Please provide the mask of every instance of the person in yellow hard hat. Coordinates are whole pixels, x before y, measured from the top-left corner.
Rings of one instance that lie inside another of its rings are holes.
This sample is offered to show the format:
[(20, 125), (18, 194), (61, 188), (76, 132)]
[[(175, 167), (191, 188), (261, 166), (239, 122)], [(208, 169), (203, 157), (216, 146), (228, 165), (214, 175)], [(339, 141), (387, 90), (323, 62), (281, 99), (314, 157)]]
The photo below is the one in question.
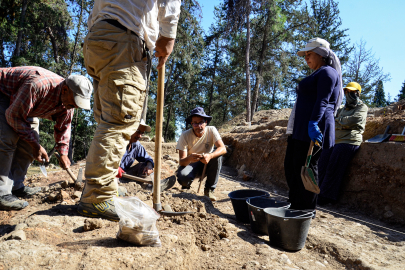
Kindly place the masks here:
[(325, 162), (325, 166), (319, 166), (327, 169), (319, 172), (319, 184), (321, 192), (318, 197), (318, 205), (323, 205), (337, 202), (343, 178), (347, 168), (351, 161), (355, 153), (359, 148), (363, 140), (363, 133), (365, 129), (368, 107), (360, 100), (361, 86), (356, 82), (350, 82), (344, 89), (346, 104), (341, 106), (338, 110), (335, 119), (335, 145), (326, 153), (329, 158), (324, 158), (319, 162)]

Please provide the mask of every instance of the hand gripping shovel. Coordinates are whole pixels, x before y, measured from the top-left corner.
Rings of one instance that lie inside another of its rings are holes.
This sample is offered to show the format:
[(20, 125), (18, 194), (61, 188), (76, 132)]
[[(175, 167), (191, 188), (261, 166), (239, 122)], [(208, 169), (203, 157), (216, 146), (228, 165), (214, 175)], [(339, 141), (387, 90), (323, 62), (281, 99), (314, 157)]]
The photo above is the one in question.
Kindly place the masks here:
[(154, 174), (153, 197), (153, 208), (160, 213), (167, 216), (175, 216), (193, 213), (194, 212), (175, 212), (171, 211), (170, 205), (165, 205), (164, 210), (162, 210), (160, 195), (161, 191), (160, 183), (161, 169), (162, 143), (163, 112), (164, 98), (164, 88), (165, 68), (164, 64), (158, 71), (158, 80), (157, 103), (156, 112), (155, 147), (155, 170)]
[(312, 140), (309, 149), (305, 166), (302, 166), (301, 172), (301, 176), (305, 189), (311, 192), (318, 194), (320, 193), (320, 190), (316, 182), (312, 169), (308, 168), (309, 165), (312, 157), (312, 154), (314, 146), (314, 142)]
[[(80, 168), (78, 174), (77, 178), (75, 177), (73, 173), (70, 169), (71, 168), (66, 168), (68, 169), (65, 169), (69, 175), (71, 179), (72, 179), (74, 184), (78, 186), (81, 186), (82, 180), (82, 168)], [(58, 159), (59, 163), (61, 163), (61, 158), (59, 154), (60, 153), (55, 152), (54, 154), (57, 159)]]

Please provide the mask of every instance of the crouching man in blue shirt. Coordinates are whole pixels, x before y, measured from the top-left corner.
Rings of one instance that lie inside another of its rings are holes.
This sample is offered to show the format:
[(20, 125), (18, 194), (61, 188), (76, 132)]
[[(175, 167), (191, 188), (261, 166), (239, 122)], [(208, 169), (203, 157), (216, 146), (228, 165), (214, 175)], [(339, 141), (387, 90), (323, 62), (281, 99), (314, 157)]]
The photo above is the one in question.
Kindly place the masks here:
[[(121, 178), (123, 173), (139, 177), (145, 178), (150, 175), (153, 171), (154, 165), (153, 159), (149, 156), (144, 147), (140, 144), (139, 140), (145, 132), (151, 132), (151, 127), (145, 124), (144, 120), (142, 119), (136, 132), (132, 135), (129, 143), (126, 148), (126, 152), (122, 158), (117, 177)], [(136, 159), (139, 163), (134, 166), (132, 166)]]

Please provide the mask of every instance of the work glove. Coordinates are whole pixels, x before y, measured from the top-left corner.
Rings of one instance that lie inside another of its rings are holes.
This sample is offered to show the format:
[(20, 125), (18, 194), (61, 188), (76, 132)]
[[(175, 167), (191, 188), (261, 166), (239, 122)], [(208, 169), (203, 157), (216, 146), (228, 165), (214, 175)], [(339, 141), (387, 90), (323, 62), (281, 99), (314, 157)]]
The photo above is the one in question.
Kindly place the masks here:
[(122, 178), (122, 174), (126, 172), (120, 167), (118, 169), (118, 174), (115, 176), (118, 178)]
[(312, 141), (316, 143), (317, 141), (320, 143), (322, 143), (323, 137), (321, 132), (316, 121), (309, 121), (308, 128), (308, 134)]

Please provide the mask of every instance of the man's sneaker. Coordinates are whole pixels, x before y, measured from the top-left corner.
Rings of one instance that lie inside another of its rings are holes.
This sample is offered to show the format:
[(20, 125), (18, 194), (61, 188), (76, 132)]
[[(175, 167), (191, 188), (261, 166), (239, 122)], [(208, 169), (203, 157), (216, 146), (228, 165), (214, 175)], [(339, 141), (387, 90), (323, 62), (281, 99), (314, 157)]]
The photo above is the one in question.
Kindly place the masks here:
[(210, 189), (205, 189), (204, 191), (204, 195), (210, 199), (212, 201), (216, 201), (216, 197), (214, 195), (214, 191), (213, 191)]
[(114, 202), (111, 198), (110, 200), (104, 202), (96, 203), (86, 203), (80, 202), (78, 206), (78, 213), (84, 216), (98, 218), (102, 218), (114, 221), (119, 221), (119, 218), (116, 212)]
[(15, 195), (11, 194), (6, 195), (0, 196), (0, 210), (20, 210), (28, 206), (28, 202), (18, 199)]
[(31, 196), (41, 191), (41, 187), (31, 187), (25, 186), (21, 188), (16, 190), (12, 190), (12, 194), (18, 197), (22, 197)]

